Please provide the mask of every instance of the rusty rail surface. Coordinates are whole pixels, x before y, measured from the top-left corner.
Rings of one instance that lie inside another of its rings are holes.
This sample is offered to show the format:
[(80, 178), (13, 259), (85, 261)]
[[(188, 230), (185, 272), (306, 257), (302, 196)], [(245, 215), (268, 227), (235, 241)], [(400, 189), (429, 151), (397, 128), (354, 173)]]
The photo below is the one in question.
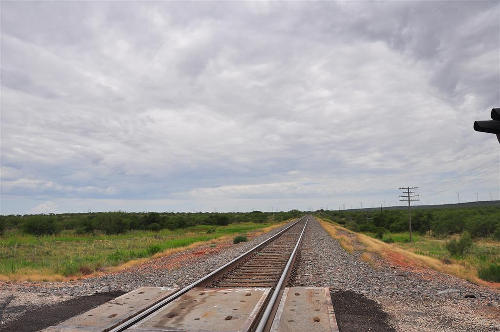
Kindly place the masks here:
[[(283, 277), (285, 267), (289, 266), (289, 262), (295, 252), (306, 224), (306, 217), (303, 217), (291, 223), (281, 231), (224, 265), (189, 285), (160, 301), (133, 317), (108, 330), (112, 332), (123, 331), (142, 320), (195, 287), (203, 285), (210, 287), (275, 287)], [(264, 272), (259, 275), (259, 270)], [(279, 269), (275, 268), (280, 265)]]
[(267, 246), (253, 254), (241, 263), (237, 265), (219, 278), (206, 286), (212, 288), (257, 287), (275, 287), (282, 275), (292, 253), (305, 226), (304, 223), (300, 222)]
[(282, 292), (283, 288), (288, 277), (290, 272), (291, 267), (294, 261), (298, 248), (300, 244), (307, 225), (307, 215), (306, 220), (299, 237), (295, 242), (296, 242), (292, 252), (291, 253), (285, 266), (278, 282), (274, 289), (274, 291), (261, 317), (258, 325), (255, 330), (255, 332), (262, 332), (268, 328), (270, 328), (270, 324), (271, 324), (274, 317), (278, 302), (277, 301), (278, 297)]

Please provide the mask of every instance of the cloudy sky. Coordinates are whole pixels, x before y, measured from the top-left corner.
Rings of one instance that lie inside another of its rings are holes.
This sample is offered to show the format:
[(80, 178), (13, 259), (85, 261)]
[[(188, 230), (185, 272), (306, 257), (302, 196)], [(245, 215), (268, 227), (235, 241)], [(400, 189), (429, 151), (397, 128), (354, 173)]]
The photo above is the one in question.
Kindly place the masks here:
[(420, 186), (421, 203), (433, 204), (458, 201), (488, 200), (500, 198), (500, 146), (494, 135), (473, 132), (473, 120), (488, 120), (491, 107), (500, 107), (500, 2), (494, 1), (410, 2), (196, 2), (1, 2), (1, 214), (80, 211), (228, 211), (309, 209), (390, 205), (398, 204), (398, 186)]

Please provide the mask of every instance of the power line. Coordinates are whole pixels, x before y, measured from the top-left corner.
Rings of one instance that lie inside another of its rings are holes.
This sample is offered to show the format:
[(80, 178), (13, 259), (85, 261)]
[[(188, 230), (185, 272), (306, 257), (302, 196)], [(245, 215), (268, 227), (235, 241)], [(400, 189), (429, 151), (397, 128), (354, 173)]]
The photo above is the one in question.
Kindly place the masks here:
[(398, 196), (400, 197), (400, 201), (407, 201), (408, 205), (409, 226), (410, 242), (412, 242), (412, 236), (411, 215), (411, 202), (418, 201), (419, 201), (419, 196), (417, 193), (416, 195), (414, 190), (419, 188), (417, 187), (401, 187), (398, 189), (402, 190), (402, 195)]

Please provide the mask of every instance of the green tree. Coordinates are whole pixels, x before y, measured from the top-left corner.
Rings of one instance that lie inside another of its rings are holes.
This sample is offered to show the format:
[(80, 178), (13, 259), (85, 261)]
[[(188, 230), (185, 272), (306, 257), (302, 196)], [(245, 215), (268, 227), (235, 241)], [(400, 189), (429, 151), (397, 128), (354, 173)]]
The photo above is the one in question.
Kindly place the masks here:
[(3, 235), (4, 231), (6, 227), (6, 223), (0, 215), (0, 235)]
[(59, 229), (57, 228), (54, 216), (44, 215), (36, 215), (34, 216), (30, 216), (26, 218), (22, 224), (22, 228), (23, 232), (30, 234), (39, 236), (41, 235), (45, 235), (58, 233)]
[(447, 250), (449, 251), (451, 255), (460, 257), (467, 253), (470, 249), (472, 247), (473, 243), (471, 236), (469, 232), (465, 231), (462, 235), (458, 241), (455, 239), (450, 240), (446, 245)]

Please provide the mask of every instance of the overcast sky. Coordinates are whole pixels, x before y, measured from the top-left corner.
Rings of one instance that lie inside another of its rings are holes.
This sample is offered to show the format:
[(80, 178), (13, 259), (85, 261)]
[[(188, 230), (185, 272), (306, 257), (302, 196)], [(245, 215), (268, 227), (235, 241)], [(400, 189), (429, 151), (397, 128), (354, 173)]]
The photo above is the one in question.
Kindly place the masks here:
[(398, 186), (419, 186), (423, 204), (451, 202), (466, 201), (500, 199), (500, 146), (494, 135), (473, 132), (473, 120), (488, 120), (491, 107), (500, 107), (500, 1), (410, 2), (218, 2), (1, 2), (1, 214), (82, 211), (227, 211), (309, 209), (390, 205), (398, 204)]

